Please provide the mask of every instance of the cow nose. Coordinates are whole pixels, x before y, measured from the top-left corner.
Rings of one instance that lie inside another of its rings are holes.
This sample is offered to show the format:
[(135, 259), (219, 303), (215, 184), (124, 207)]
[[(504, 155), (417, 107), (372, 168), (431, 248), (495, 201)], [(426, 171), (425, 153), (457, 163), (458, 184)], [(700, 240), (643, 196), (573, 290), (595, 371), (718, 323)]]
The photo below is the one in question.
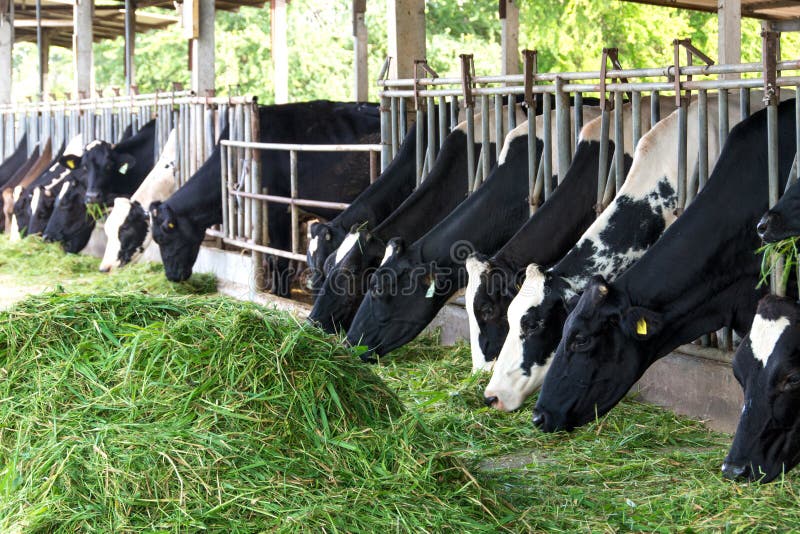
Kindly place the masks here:
[(99, 272), (103, 273), (107, 273), (111, 271), (111, 267), (109, 266), (100, 266), (99, 271)]
[(756, 227), (757, 232), (759, 236), (764, 240), (771, 226), (774, 228), (780, 220), (780, 216), (777, 214), (769, 211), (763, 215)]
[(42, 237), (45, 242), (51, 243), (55, 241), (55, 239), (50, 235), (45, 233)]
[(85, 202), (86, 204), (90, 204), (99, 203), (101, 199), (101, 197), (100, 193), (96, 192), (86, 192), (85, 197)]
[(547, 413), (543, 410), (537, 408), (533, 410), (532, 423), (539, 429), (545, 431), (548, 425), (549, 417)]
[(485, 396), (484, 399), (484, 404), (488, 407), (493, 407), (497, 404), (498, 400), (498, 396)]
[(738, 465), (731, 462), (726, 461), (722, 465), (721, 469), (724, 477), (731, 480), (735, 480), (745, 478), (748, 476), (748, 466)]

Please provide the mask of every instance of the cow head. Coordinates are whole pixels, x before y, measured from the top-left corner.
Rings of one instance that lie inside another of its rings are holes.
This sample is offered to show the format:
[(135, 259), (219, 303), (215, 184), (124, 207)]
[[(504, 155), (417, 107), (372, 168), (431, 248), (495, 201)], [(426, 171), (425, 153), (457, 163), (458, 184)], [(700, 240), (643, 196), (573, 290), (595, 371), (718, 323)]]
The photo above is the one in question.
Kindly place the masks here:
[[(335, 253), (329, 256), (325, 269), (326, 277), (308, 319), (327, 332), (333, 333), (339, 330), (347, 331), (367, 289), (367, 283), (381, 256), (387, 248), (380, 240), (364, 230), (356, 230), (347, 235)], [(390, 243), (388, 250), (398, 245)]]
[(507, 314), (509, 331), (495, 366), (492, 377), (484, 392), (485, 404), (506, 411), (516, 410), (522, 405), (523, 401), (541, 386), (552, 359), (552, 353), (559, 341), (563, 324), (567, 314), (558, 280), (554, 280), (549, 273), (545, 273), (534, 263), (526, 268), (526, 276), (518, 294), (509, 305)]
[(83, 155), (79, 159), (75, 156), (63, 156), (59, 162), (70, 168), (76, 168), (77, 164), (85, 170), (87, 177), (87, 189), (85, 195), (86, 204), (97, 203), (105, 203), (113, 182), (131, 170), (136, 164), (135, 158), (127, 154), (116, 153), (111, 144), (103, 141), (94, 141), (87, 146)]
[(759, 236), (766, 242), (776, 242), (791, 237), (800, 235), (800, 185), (795, 184), (783, 195), (779, 201), (762, 216), (756, 227)]
[(138, 201), (134, 201), (121, 197), (117, 197), (114, 202), (114, 206), (105, 221), (104, 228), (107, 238), (107, 243), (104, 255), (99, 268), (100, 272), (109, 272), (115, 268), (121, 267), (136, 260), (142, 253), (146, 245), (145, 241), (149, 238), (149, 217)]
[(307, 263), (311, 273), (308, 279), (308, 289), (312, 291), (312, 294), (318, 294), (322, 287), (325, 277), (325, 260), (334, 253), (342, 242), (345, 236), (343, 231), (329, 223), (320, 222), (316, 222), (309, 225), (309, 243), (307, 251)]
[(85, 247), (95, 226), (95, 220), (87, 214), (84, 202), (85, 186), (81, 180), (69, 179), (62, 183), (55, 201), (53, 211), (44, 230), (43, 236), (46, 241), (60, 242), (65, 251), (71, 253), (78, 253)]
[(370, 279), (367, 292), (353, 320), (347, 335), (348, 343), (368, 347), (369, 352), (362, 355), (362, 359), (370, 359), (372, 352), (383, 355), (413, 339), (429, 322), (436, 312), (449, 297), (453, 289), (435, 263), (426, 263), (412, 259), (401, 240), (392, 240), (387, 248), (387, 257)]
[[(56, 190), (45, 187), (36, 187), (29, 196), (23, 196), (21, 208), (17, 215), (20, 226), (27, 228), (27, 234), (32, 235), (37, 235), (43, 233), (52, 215), (57, 197)], [(24, 222), (27, 218), (27, 223)], [(26, 209), (26, 202), (28, 206)]]
[(176, 214), (168, 204), (157, 201), (150, 204), (150, 213), (153, 238), (159, 246), (167, 280), (178, 282), (187, 280), (192, 275), (192, 268), (195, 262), (205, 235), (205, 228), (193, 222), (190, 217)]
[(728, 478), (770, 482), (782, 473), (791, 469), (800, 462), (800, 350), (800, 329), (798, 322), (800, 307), (795, 301), (774, 296), (767, 296), (761, 300), (749, 334), (739, 346), (733, 360), (734, 374), (744, 391), (744, 405), (734, 440), (722, 467), (723, 474)]
[(490, 371), (500, 351), (508, 332), (507, 309), (517, 292), (517, 275), (500, 267), (491, 259), (479, 253), (474, 253), (467, 258), (466, 265), (468, 276), (465, 299), (469, 322), (473, 372)]
[(587, 423), (606, 413), (617, 404), (643, 373), (649, 364), (651, 351), (646, 343), (661, 330), (663, 321), (660, 315), (644, 308), (631, 305), (626, 295), (609, 284), (602, 277), (594, 276), (565, 322), (561, 339), (544, 382), (534, 412), (533, 421), (536, 426), (548, 432), (564, 429), (569, 430)]

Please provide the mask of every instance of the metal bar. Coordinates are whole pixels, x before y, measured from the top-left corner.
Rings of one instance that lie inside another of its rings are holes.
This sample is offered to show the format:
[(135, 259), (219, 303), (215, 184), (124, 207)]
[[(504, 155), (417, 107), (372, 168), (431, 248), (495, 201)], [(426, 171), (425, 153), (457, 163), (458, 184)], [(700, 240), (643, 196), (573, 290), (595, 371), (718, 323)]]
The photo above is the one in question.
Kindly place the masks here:
[(660, 121), (660, 98), (659, 91), (655, 90), (651, 92), (650, 109), (650, 118), (651, 128)]
[(632, 94), (631, 108), (632, 120), (632, 150), (634, 152), (642, 135), (641, 104), (641, 91), (634, 91)]
[(446, 97), (440, 97), (438, 109), (439, 115), (438, 133), (439, 137), (439, 149), (443, 146), (445, 138), (448, 132), (447, 123), (449, 119), (447, 111), (447, 101)]
[(474, 124), (474, 107), (470, 106), (466, 110), (467, 143), (467, 163), (468, 185), (468, 190), (472, 191), (476, 188), (475, 149)]
[(577, 147), (580, 138), (580, 134), (584, 124), (583, 105), (583, 94), (577, 91), (574, 95), (574, 104), (573, 108), (574, 112), (574, 139), (573, 148)]
[(229, 168), (228, 163), (228, 154), (229, 148), (225, 146), (221, 146), (220, 153), (221, 179), (222, 209), (223, 213), (222, 222), (222, 232), (224, 237), (230, 236), (230, 229), (231, 227), (229, 219), (230, 208), (228, 202), (229, 202), (228, 189), (228, 172)]
[(543, 153), (542, 157), (543, 161), (543, 170), (544, 198), (546, 202), (549, 199), (552, 192), (552, 127), (551, 98), (543, 98)]
[(291, 212), (291, 251), (295, 254), (300, 254), (300, 242), (299, 213), (298, 206), (296, 202), (298, 196), (297, 155), (297, 151), (290, 151), (290, 192), (292, 203), (290, 204)]
[(681, 99), (681, 103), (678, 109), (678, 189), (678, 206), (677, 211), (681, 213), (686, 204), (687, 170), (687, 103), (685, 99)]
[(499, 160), (505, 136), (503, 129), (503, 95), (495, 95), (494, 99), (495, 119), (495, 155), (497, 160)]
[(429, 173), (435, 159), (437, 150), (436, 135), (436, 120), (437, 116), (436, 111), (435, 101), (434, 97), (427, 97), (427, 107), (426, 111), (428, 135), (428, 162), (426, 162), (426, 175)]
[(749, 117), (750, 113), (750, 90), (747, 88), (740, 88), (739, 91), (740, 117), (740, 121), (742, 121)]
[(382, 170), (386, 168), (391, 160), (391, 132), (390, 134), (391, 121), (389, 104), (389, 100), (387, 97), (381, 96), (380, 112), (381, 124), (381, 168)]
[(615, 189), (618, 194), (621, 189), (626, 177), (624, 166), (625, 159), (624, 156), (625, 152), (623, 114), (623, 93), (618, 91), (614, 93), (615, 109), (614, 107), (615, 125), (614, 135), (615, 149), (615, 168), (616, 176)]
[(422, 110), (417, 107), (416, 112), (416, 168), (417, 186), (419, 186), (425, 176), (424, 162), (425, 154), (424, 138), (425, 130), (425, 126), (423, 122)]
[(324, 209), (343, 210), (349, 207), (348, 203), (321, 201), (287, 197), (267, 194), (260, 194), (236, 190), (235, 188), (229, 188), (229, 195), (236, 197), (252, 199), (282, 204), (291, 206), (320, 208)]
[(556, 118), (557, 151), (558, 155), (558, 183), (561, 184), (570, 165), (572, 157), (571, 142), (572, 133), (570, 128), (569, 103), (569, 95), (563, 91), (563, 80), (557, 77), (555, 98)]
[[(390, 107), (391, 105), (391, 159), (394, 159), (397, 153), (399, 144), (398, 137), (398, 118), (397, 99), (392, 97)], [(418, 176), (420, 174), (418, 170)]]
[(726, 89), (720, 89), (718, 93), (718, 135), (719, 139), (718, 144), (718, 149), (717, 158), (721, 153), (722, 149), (727, 138), (729, 130), (728, 103), (728, 93)]
[[(481, 183), (487, 179), (490, 172), (491, 162), (491, 158), (489, 153), (491, 149), (490, 139), (491, 133), (491, 122), (492, 114), (490, 111), (489, 96), (483, 95), (481, 98), (481, 130), (482, 138), (481, 147), (482, 169)], [(496, 143), (501, 143), (501, 140), (495, 139)], [(495, 115), (495, 120), (499, 119)]]
[(698, 119), (699, 123), (698, 128), (698, 172), (697, 191), (699, 192), (704, 186), (707, 180), (709, 173), (708, 136), (708, 107), (707, 92), (701, 89), (698, 94)]
[(246, 142), (232, 139), (219, 141), (225, 146), (241, 148), (249, 148), (259, 150), (283, 150), (288, 151), (292, 150), (300, 152), (380, 152), (383, 146), (379, 144), (314, 144), (280, 143)]
[(536, 186), (537, 160), (537, 146), (536, 117), (535, 110), (528, 107), (527, 112), (528, 154), (528, 166), (529, 202), (529, 210), (531, 215), (537, 210), (538, 201), (535, 190)]
[(404, 97), (399, 100), (399, 109), (398, 126), (399, 130), (396, 136), (398, 148), (401, 140), (405, 139), (408, 130), (407, 123), (408, 114), (407, 107), (407, 101)]
[[(257, 252), (264, 254), (276, 256), (292, 260), (304, 262), (307, 261), (306, 256), (302, 254), (298, 254), (266, 246), (254, 244), (243, 240), (232, 238), (223, 238), (223, 242), (230, 245)], [(209, 235), (214, 236), (215, 232), (207, 230), (206, 233)]]
[(608, 169), (608, 163), (610, 123), (609, 111), (606, 109), (601, 109), (601, 131), (599, 153), (598, 178), (597, 181), (597, 203), (594, 209), (599, 216), (603, 209), (603, 201), (605, 192)]
[(508, 133), (516, 127), (516, 104), (515, 99), (512, 95), (508, 95), (504, 98), (507, 98), (507, 103), (506, 107), (507, 115), (506, 120)]

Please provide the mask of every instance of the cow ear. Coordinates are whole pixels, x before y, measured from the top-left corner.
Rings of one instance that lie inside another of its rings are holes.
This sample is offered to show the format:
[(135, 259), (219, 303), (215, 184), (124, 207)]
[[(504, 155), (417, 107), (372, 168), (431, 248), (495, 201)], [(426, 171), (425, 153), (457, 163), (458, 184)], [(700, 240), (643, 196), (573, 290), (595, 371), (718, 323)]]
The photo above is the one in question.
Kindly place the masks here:
[(395, 256), (400, 254), (405, 251), (405, 243), (403, 239), (399, 237), (391, 238), (388, 244), (391, 246)]
[(125, 175), (134, 167), (136, 163), (136, 159), (132, 156), (127, 154), (122, 154), (117, 157), (117, 170), (120, 174)]
[(153, 218), (157, 218), (159, 214), (160, 208), (163, 202), (159, 201), (153, 201), (150, 205), (148, 210), (150, 214)]
[(81, 157), (73, 155), (64, 155), (59, 158), (58, 162), (63, 166), (71, 170), (77, 169), (81, 163)]
[(593, 306), (598, 306), (605, 301), (609, 293), (609, 286), (603, 277), (599, 276), (594, 276), (585, 291), (588, 295)]
[(646, 340), (660, 332), (663, 324), (663, 320), (660, 314), (642, 307), (632, 306), (625, 312), (622, 323), (622, 328), (629, 337), (640, 340)]

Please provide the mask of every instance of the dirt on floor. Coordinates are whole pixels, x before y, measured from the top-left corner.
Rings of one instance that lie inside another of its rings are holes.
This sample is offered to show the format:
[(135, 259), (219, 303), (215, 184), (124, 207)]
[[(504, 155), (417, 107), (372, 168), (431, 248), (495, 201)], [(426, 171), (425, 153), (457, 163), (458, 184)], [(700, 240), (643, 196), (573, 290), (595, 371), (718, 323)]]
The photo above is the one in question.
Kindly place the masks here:
[(19, 282), (13, 276), (7, 275), (0, 275), (0, 310), (6, 309), (15, 303), (23, 299), (30, 294), (36, 294), (44, 291), (48, 288), (43, 285), (19, 285)]

